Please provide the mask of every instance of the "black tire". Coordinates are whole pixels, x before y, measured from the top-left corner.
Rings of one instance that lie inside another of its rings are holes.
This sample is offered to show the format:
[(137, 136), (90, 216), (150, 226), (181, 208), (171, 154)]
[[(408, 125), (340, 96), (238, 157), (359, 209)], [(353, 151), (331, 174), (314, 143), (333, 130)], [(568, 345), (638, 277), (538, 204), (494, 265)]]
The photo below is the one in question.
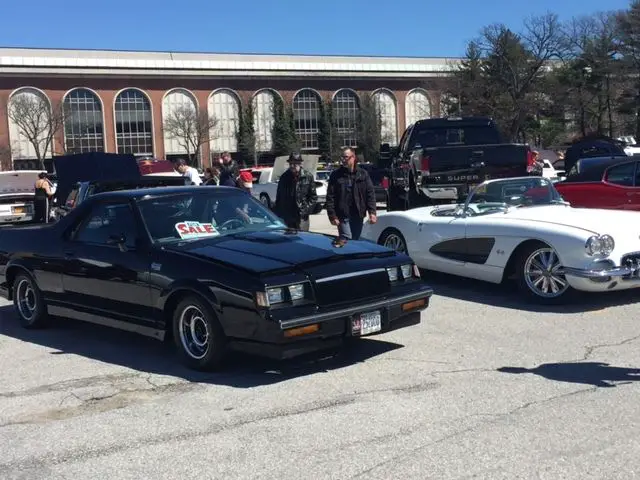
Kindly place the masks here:
[[(173, 338), (182, 361), (186, 366), (195, 370), (206, 371), (212, 371), (220, 368), (227, 352), (227, 340), (223, 330), (214, 312), (208, 303), (196, 295), (189, 295), (179, 302), (174, 312), (173, 319)], [(195, 320), (197, 322), (193, 330), (202, 336), (194, 340), (191, 330), (185, 322), (190, 322)], [(201, 337), (206, 334), (206, 341)]]
[(31, 329), (35, 329), (47, 327), (50, 322), (50, 318), (48, 314), (47, 307), (42, 294), (33, 278), (29, 275), (25, 273), (20, 273), (15, 278), (13, 284), (13, 303), (21, 324), (24, 328)]
[[(566, 303), (574, 297), (575, 292), (569, 285), (563, 273), (555, 273), (561, 271), (562, 266), (553, 248), (545, 243), (538, 242), (529, 245), (520, 251), (515, 262), (515, 272), (517, 285), (520, 291), (528, 302), (546, 305), (556, 305)], [(551, 291), (545, 294), (545, 290), (553, 290), (553, 284), (558, 288), (558, 292)], [(543, 269), (535, 269), (534, 261), (541, 265)], [(538, 287), (534, 284), (539, 280), (543, 283)], [(538, 270), (545, 272), (540, 275), (536, 274)], [(546, 264), (544, 258), (550, 258)]]
[(264, 193), (262, 193), (259, 198), (260, 198), (261, 203), (268, 208), (271, 209), (271, 203), (270, 199), (268, 195)]
[[(407, 246), (405, 238), (400, 231), (394, 228), (388, 228), (383, 231), (378, 240), (378, 244), (402, 253), (407, 254)], [(390, 242), (394, 238), (398, 241), (397, 245), (403, 245), (403, 250), (399, 250), (394, 247), (385, 245)]]

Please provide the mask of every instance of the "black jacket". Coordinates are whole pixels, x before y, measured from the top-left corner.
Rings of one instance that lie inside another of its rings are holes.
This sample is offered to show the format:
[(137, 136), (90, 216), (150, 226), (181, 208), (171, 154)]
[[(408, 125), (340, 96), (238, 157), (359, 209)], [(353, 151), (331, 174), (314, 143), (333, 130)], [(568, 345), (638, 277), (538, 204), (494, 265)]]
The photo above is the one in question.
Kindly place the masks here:
[[(355, 206), (360, 217), (364, 218), (367, 213), (372, 214), (376, 214), (376, 200), (374, 187), (371, 179), (367, 171), (357, 166), (353, 173), (343, 166), (331, 173), (328, 183), (326, 201), (326, 208), (329, 219), (337, 218), (342, 220), (350, 217), (350, 208), (351, 200), (355, 200)], [(350, 200), (349, 196), (350, 194), (354, 196)], [(351, 188), (354, 188), (351, 194)]]
[(297, 181), (290, 169), (285, 171), (281, 176), (278, 182), (274, 212), (285, 220), (290, 220), (307, 219), (313, 210), (317, 202), (317, 196), (314, 176), (301, 168)]
[(228, 165), (222, 165), (219, 184), (222, 186), (236, 186), (239, 175), (239, 167), (236, 161), (232, 160)]

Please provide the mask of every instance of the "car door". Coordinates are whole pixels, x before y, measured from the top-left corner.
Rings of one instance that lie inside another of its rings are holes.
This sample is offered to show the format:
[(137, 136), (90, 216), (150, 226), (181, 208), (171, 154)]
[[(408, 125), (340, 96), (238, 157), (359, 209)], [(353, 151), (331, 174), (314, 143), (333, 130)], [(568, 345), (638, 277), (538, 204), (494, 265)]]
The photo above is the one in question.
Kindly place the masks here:
[(594, 197), (597, 195), (599, 208), (617, 209), (626, 210), (637, 210), (640, 206), (640, 198), (638, 198), (638, 189), (635, 185), (637, 162), (626, 162), (626, 163), (615, 165), (607, 169), (604, 174), (602, 183), (598, 189), (598, 192), (593, 191)]
[(65, 298), (77, 309), (76, 318), (103, 323), (130, 329), (134, 326), (155, 327), (149, 284), (150, 252), (132, 205), (127, 199), (115, 201), (106, 201), (95, 203), (85, 216), (71, 227), (65, 238), (63, 247), (64, 267), (62, 279)]
[(416, 244), (415, 250), (409, 245), (410, 255), (415, 258), (418, 265), (424, 265), (433, 270), (456, 274), (460, 273), (464, 270), (466, 251), (465, 233), (466, 229), (466, 218), (455, 216), (441, 216), (433, 215), (426, 222), (418, 223), (418, 238), (423, 239)]

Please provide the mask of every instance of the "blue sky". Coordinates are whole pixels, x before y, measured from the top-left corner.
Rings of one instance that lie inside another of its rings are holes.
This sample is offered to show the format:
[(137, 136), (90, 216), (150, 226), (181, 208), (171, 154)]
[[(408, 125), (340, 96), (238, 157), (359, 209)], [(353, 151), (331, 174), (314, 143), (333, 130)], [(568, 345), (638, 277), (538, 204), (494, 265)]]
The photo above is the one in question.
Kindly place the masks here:
[(457, 56), (463, 54), (465, 45), (484, 25), (500, 22), (517, 29), (525, 16), (553, 11), (565, 19), (604, 10), (627, 8), (629, 0), (405, 0), (398, 1), (362, 0), (322, 0), (318, 1), (282, 0), (188, 0), (167, 2), (168, 7), (161, 7), (159, 1), (143, 0), (108, 0), (100, 2), (72, 0), (53, 1), (47, 0), (9, 1), (2, 6), (3, 21), (0, 30), (0, 47), (14, 46), (44, 48), (76, 48), (134, 50), (264, 53), (373, 55), (406, 56)]

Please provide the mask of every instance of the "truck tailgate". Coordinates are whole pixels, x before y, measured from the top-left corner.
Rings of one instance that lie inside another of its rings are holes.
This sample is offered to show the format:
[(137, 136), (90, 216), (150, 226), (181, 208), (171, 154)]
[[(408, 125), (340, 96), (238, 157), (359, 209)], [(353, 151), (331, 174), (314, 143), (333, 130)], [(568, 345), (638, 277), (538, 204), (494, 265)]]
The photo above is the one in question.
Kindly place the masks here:
[(456, 145), (426, 148), (423, 149), (423, 157), (428, 157), (429, 172), (427, 180), (429, 184), (466, 182), (479, 180), (483, 181), (489, 178), (502, 178), (527, 175), (527, 168), (528, 146), (520, 144), (493, 144), (489, 145)]

